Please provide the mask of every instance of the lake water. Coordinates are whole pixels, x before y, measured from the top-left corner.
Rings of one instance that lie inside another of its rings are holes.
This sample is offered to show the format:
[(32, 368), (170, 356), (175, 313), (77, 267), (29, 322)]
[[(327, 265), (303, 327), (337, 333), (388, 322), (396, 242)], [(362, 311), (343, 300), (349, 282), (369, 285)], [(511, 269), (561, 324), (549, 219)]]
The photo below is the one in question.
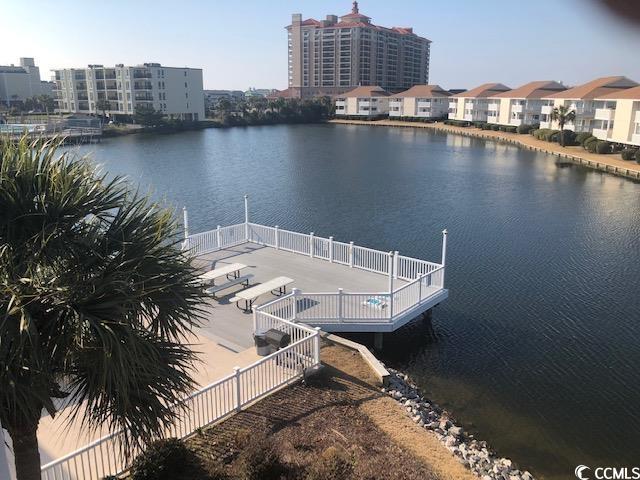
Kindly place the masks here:
[(503, 454), (542, 478), (572, 478), (575, 465), (639, 465), (640, 453), (640, 184), (580, 167), (557, 164), (557, 158), (491, 142), (421, 130), (335, 125), (314, 125), (217, 129), (160, 136), (138, 135), (104, 140), (101, 144), (79, 148), (91, 152), (110, 172), (123, 174), (177, 208), (188, 206), (192, 232), (243, 220), (243, 194), (249, 193), (251, 217), (258, 222), (325, 236), (435, 261), (439, 260), (442, 228), (449, 229), (447, 283), (451, 298), (434, 311), (432, 331), (417, 325), (385, 339), (384, 359), (411, 374), (430, 397), (451, 411), (460, 422)]

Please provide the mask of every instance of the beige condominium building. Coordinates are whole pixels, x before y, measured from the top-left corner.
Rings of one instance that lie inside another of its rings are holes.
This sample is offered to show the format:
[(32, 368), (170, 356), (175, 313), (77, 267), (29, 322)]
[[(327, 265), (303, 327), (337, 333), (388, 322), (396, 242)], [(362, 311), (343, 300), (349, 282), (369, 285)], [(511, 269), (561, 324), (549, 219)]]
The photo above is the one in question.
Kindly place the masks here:
[(551, 81), (533, 81), (512, 90), (506, 92), (500, 93), (488, 98), (487, 109), (487, 122), (497, 124), (514, 126), (539, 124), (543, 102), (542, 98), (559, 92), (568, 89), (559, 82)]
[(419, 84), (427, 84), (429, 79), (430, 40), (416, 35), (410, 27), (387, 28), (373, 24), (371, 18), (359, 12), (358, 3), (354, 1), (351, 13), (339, 17), (329, 14), (325, 20), (303, 19), (301, 14), (293, 14), (291, 25), (286, 27), (288, 34), (288, 87), (298, 96), (330, 95), (344, 92), (359, 86), (379, 86), (389, 91), (397, 92)]
[(585, 84), (557, 93), (549, 95), (543, 98), (540, 126), (542, 128), (559, 128), (557, 122), (551, 120), (551, 113), (554, 108), (564, 106), (575, 113), (575, 122), (567, 123), (564, 128), (578, 132), (590, 132), (594, 126), (595, 104), (594, 99), (619, 92), (637, 85), (634, 81), (622, 76), (600, 77)]
[(488, 99), (498, 94), (506, 92), (510, 90), (510, 88), (500, 83), (486, 83), (475, 88), (452, 96), (449, 100), (448, 118), (453, 120), (468, 121), (479, 121), (486, 122), (488, 118)]
[(377, 86), (361, 86), (336, 97), (335, 104), (336, 108), (335, 112), (336, 116), (354, 116), (366, 118), (372, 118), (387, 115), (389, 111), (389, 101), (390, 93)]
[(185, 120), (204, 120), (204, 110), (203, 78), (201, 69), (164, 66), (158, 63), (145, 63), (137, 66), (125, 66), (121, 64), (111, 67), (100, 65), (90, 65), (86, 68), (77, 68), (54, 70), (55, 78), (55, 96), (59, 112), (94, 114), (102, 113), (102, 106), (106, 106), (105, 112), (111, 116), (134, 114), (137, 106), (147, 106), (161, 112), (167, 117)]
[(445, 90), (438, 85), (415, 85), (407, 90), (391, 96), (389, 100), (389, 117), (420, 118), (439, 118), (446, 117), (448, 113), (449, 99), (451, 93)]
[(41, 95), (51, 95), (51, 87), (49, 82), (41, 81), (39, 67), (35, 65), (34, 58), (24, 57), (19, 59), (19, 66), (12, 65), (4, 66), (0, 66), (0, 103), (7, 106), (23, 102), (29, 98)]
[(618, 143), (640, 146), (640, 86), (637, 86), (604, 95), (595, 99), (595, 105), (593, 135), (600, 139)]

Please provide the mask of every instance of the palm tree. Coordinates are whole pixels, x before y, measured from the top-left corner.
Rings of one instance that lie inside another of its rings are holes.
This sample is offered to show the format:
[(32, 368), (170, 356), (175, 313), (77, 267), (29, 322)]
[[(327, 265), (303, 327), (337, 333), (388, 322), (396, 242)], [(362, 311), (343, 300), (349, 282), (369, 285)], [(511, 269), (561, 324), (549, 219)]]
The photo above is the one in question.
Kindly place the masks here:
[(559, 126), (560, 132), (560, 142), (561, 146), (565, 147), (564, 134), (564, 127), (566, 123), (572, 123), (575, 119), (575, 110), (569, 110), (569, 108), (563, 105), (554, 108), (551, 113), (551, 120), (557, 122)]
[(171, 212), (132, 192), (121, 178), (108, 179), (87, 160), (56, 152), (61, 140), (29, 142), (25, 136), (18, 143), (0, 142), (0, 422), (12, 439), (18, 480), (41, 480), (37, 435), (38, 424), (43, 408), (53, 416), (59, 410), (60, 398), (74, 419), (89, 429), (107, 424), (111, 431), (125, 429), (122, 449), (126, 452), (157, 437), (176, 414), (167, 407), (194, 387), (190, 372), (195, 358), (184, 338), (199, 320), (202, 293), (195, 280), (197, 274), (187, 258), (177, 250), (177, 226)]

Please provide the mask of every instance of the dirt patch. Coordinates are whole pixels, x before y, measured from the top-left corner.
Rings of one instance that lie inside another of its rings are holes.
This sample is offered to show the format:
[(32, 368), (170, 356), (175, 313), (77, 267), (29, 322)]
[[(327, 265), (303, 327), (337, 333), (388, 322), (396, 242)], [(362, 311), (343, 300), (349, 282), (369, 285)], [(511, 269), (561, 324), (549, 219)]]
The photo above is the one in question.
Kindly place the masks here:
[(304, 384), (300, 383), (277, 392), (216, 426), (199, 433), (187, 442), (202, 475), (193, 476), (194, 468), (189, 469), (192, 478), (218, 478), (222, 465), (224, 477), (239, 478), (238, 459), (247, 438), (266, 436), (270, 441), (284, 467), (278, 478), (289, 479), (306, 478), (311, 465), (331, 447), (337, 448), (353, 460), (353, 478), (365, 480), (381, 479), (432, 480), (475, 479), (437, 440), (433, 435), (415, 425), (398, 404), (380, 392), (375, 375), (357, 353), (344, 347), (324, 344), (321, 355), (325, 368), (323, 372)]

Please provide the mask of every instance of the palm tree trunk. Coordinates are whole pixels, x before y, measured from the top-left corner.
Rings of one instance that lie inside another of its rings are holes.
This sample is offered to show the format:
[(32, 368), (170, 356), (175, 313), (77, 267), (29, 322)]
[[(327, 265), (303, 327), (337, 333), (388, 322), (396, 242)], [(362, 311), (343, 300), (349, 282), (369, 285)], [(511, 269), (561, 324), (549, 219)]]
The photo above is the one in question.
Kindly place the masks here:
[(37, 431), (39, 420), (38, 418), (31, 424), (25, 422), (18, 425), (9, 425), (7, 429), (12, 440), (17, 480), (41, 480), (40, 458), (38, 446)]

